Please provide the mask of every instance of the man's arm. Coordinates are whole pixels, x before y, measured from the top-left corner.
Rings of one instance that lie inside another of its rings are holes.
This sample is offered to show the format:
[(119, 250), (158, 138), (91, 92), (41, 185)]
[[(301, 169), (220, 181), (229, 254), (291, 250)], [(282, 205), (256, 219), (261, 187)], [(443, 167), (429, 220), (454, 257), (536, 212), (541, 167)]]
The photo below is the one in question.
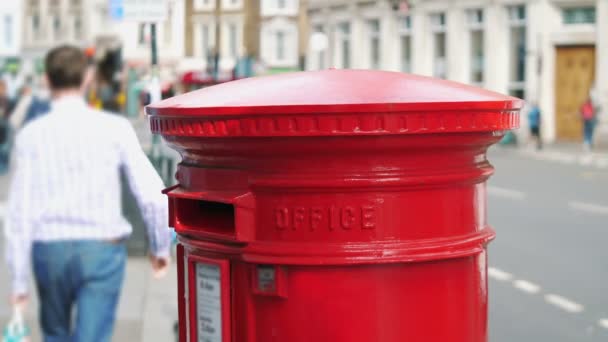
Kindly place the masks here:
[(164, 258), (169, 256), (171, 243), (170, 236), (170, 232), (168, 228), (168, 205), (167, 200), (161, 192), (164, 187), (162, 180), (144, 153), (140, 146), (135, 133), (130, 124), (125, 120), (125, 126), (122, 132), (124, 132), (121, 143), (121, 156), (122, 166), (124, 170), (131, 190), (136, 200), (142, 214), (145, 224), (150, 243), (150, 248), (152, 256)]
[(12, 292), (15, 299), (26, 296), (28, 291), (28, 284), (30, 265), (30, 258), (32, 241), (31, 206), (32, 193), (31, 176), (31, 155), (24, 145), (24, 141), (22, 135), (18, 135), (16, 141), (14, 153), (16, 166), (10, 186), (9, 194), (7, 215), (5, 225), (6, 257), (12, 279)]

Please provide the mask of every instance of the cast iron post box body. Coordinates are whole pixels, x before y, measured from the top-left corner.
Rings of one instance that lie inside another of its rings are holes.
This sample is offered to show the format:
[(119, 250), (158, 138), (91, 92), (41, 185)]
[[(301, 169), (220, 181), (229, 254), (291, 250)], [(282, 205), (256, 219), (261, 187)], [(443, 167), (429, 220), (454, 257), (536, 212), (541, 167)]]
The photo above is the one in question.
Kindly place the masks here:
[(183, 157), (176, 176), (179, 184), (166, 190), (170, 203), (170, 223), (179, 235), (178, 257), (180, 341), (265, 342), (373, 342), (487, 342), (487, 243), (495, 236), (486, 219), (486, 181), (493, 171), (486, 158), (486, 150), (508, 131), (518, 126), (521, 100), (457, 83), (399, 73), (345, 70), (327, 70), (239, 80), (178, 96), (147, 108), (153, 133), (161, 134)]

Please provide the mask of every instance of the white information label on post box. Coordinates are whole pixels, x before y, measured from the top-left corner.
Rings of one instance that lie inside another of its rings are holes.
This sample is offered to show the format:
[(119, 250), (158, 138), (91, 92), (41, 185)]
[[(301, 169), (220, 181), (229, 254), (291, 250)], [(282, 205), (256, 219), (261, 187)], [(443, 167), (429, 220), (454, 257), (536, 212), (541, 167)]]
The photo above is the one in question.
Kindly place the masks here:
[(196, 266), (197, 301), (198, 342), (222, 342), (222, 319), (221, 315), (222, 311), (221, 288), (221, 273), (219, 265), (199, 263)]

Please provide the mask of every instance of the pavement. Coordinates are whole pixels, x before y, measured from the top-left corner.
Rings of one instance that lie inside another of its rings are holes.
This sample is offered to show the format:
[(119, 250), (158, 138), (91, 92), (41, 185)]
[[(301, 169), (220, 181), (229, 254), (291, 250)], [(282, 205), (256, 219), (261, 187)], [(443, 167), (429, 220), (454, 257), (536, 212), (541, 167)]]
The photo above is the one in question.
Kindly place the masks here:
[(539, 151), (532, 147), (528, 147), (516, 149), (508, 147), (504, 149), (509, 149), (516, 153), (528, 158), (545, 161), (554, 162), (561, 164), (572, 165), (588, 166), (601, 169), (608, 169), (608, 150), (596, 150), (589, 152), (583, 151), (582, 146), (578, 144), (562, 144), (550, 145)]
[[(118, 309), (113, 341), (120, 342), (132, 342), (136, 341), (157, 342), (176, 341), (173, 329), (173, 325), (177, 319), (176, 268), (174, 264), (166, 277), (159, 280), (152, 278), (150, 267), (145, 258), (128, 258), (126, 269), (126, 275)], [(0, 320), (0, 326), (4, 327), (10, 318), (11, 309), (6, 300), (9, 295), (9, 281), (6, 267), (0, 267), (0, 274)], [(33, 294), (27, 310), (26, 318), (28, 325), (32, 330), (32, 341), (41, 341), (40, 332), (37, 320), (38, 302)], [(2, 249), (4, 242), (0, 238), (0, 253), (4, 255)]]
[[(137, 341), (148, 342), (164, 342), (176, 340), (172, 325), (177, 321), (177, 273), (175, 263), (173, 263), (167, 276), (162, 279), (153, 279), (151, 269), (146, 258), (138, 257), (130, 257), (127, 262), (125, 279), (117, 313), (117, 320), (114, 333), (113, 342), (133, 342)], [(7, 269), (4, 262), (4, 233), (0, 237), (0, 292), (0, 330), (4, 327), (10, 318), (11, 308), (7, 301), (10, 289)], [(37, 320), (38, 303), (35, 295), (32, 295), (26, 315), (27, 322), (32, 331), (32, 341), (41, 341), (40, 332)], [(4, 216), (9, 180), (9, 175), (0, 176), (0, 231), (2, 231), (2, 221)], [(144, 120), (132, 122), (144, 148), (149, 145), (150, 137)]]
[[(608, 160), (608, 154), (600, 152), (584, 155), (576, 145), (548, 146), (542, 151), (507, 148), (492, 148), (488, 157), (497, 170), (488, 185), (488, 206), (489, 222), (497, 230), (497, 238), (489, 246), (489, 285), (490, 289), (489, 332), (491, 342), (568, 342), (608, 342), (608, 247), (608, 173), (604, 160)], [(161, 280), (153, 280), (146, 259), (129, 257), (125, 282), (118, 311), (118, 318), (113, 341), (174, 341), (172, 328), (177, 316), (176, 297), (176, 268), (172, 267), (167, 277)], [(37, 304), (33, 297), (27, 316), (35, 342), (40, 340), (36, 318)], [(6, 267), (0, 267), (0, 298), (6, 298), (8, 294)], [(7, 177), (0, 177), (0, 214), (6, 197)], [(4, 324), (10, 315), (10, 308), (0, 301), (0, 324)], [(0, 255), (3, 244), (0, 240)]]

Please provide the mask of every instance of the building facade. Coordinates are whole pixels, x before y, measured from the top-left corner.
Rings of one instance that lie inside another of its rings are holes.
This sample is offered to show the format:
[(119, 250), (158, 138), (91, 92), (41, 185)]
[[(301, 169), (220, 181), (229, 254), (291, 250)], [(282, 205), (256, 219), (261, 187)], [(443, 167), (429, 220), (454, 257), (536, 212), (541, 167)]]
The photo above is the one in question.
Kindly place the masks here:
[(305, 17), (307, 13), (305, 9), (305, 1), (293, 0), (261, 0), (260, 58), (263, 64), (271, 71), (282, 71), (299, 70), (306, 50), (302, 48), (307, 42), (308, 37), (305, 31), (307, 27)]
[(96, 14), (95, 7), (92, 6), (92, 0), (24, 0), (23, 25), (23, 34), (22, 55), (27, 58), (29, 57), (34, 58), (43, 56), (52, 47), (62, 43), (68, 43), (82, 45), (92, 37), (94, 25), (89, 24)]
[(8, 89), (9, 96), (12, 97), (16, 95), (19, 81), (20, 81), (17, 74), (22, 67), (20, 59), (22, 40), (22, 22), (23, 0), (16, 0), (14, 1), (8, 1), (0, 6), (0, 76), (4, 81)]
[[(308, 13), (312, 34), (324, 34), (327, 38), (326, 48), (309, 49), (307, 69), (319, 69), (331, 67), (393, 70), (438, 77), (476, 85), (503, 93), (507, 93), (539, 104), (542, 112), (542, 137), (547, 142), (562, 140), (576, 141), (581, 139), (582, 131), (578, 110), (589, 93), (608, 114), (608, 0), (469, 0), (381, 1), (309, 0)], [(607, 134), (606, 115), (600, 117), (599, 133)], [(526, 127), (526, 116), (522, 115), (522, 128)], [(526, 129), (521, 129), (522, 138), (526, 139)]]
[(219, 71), (224, 74), (232, 71), (240, 57), (249, 56), (254, 58), (259, 56), (259, 42), (260, 6), (260, 0), (186, 0), (186, 16), (184, 22), (185, 28), (184, 41), (185, 47), (186, 63), (190, 64), (192, 69), (206, 70), (216, 57), (218, 58)]
[[(95, 47), (98, 54), (102, 54), (109, 50), (121, 50), (122, 57), (127, 63), (136, 64), (150, 64), (150, 23), (140, 23), (113, 17), (109, 0), (24, 0), (23, 19), (22, 25), (23, 35), (22, 49), (20, 55), (27, 61), (35, 60), (39, 61), (49, 49), (60, 44), (72, 44), (83, 47)], [(176, 64), (183, 55), (183, 34), (184, 0), (167, 0), (167, 11), (166, 20), (157, 23), (157, 44), (160, 58), (166, 63)]]
[[(96, 24), (96, 27), (103, 28), (105, 32), (97, 32), (96, 37), (98, 41), (102, 39), (119, 41), (121, 45), (123, 58), (127, 64), (139, 66), (149, 65), (151, 61), (151, 23), (145, 22), (139, 22), (124, 20), (118, 20), (106, 15), (101, 23)], [(159, 63), (166, 68), (176, 69), (184, 55), (184, 42), (183, 38), (184, 30), (184, 8), (185, 4), (184, 0), (166, 0), (166, 13), (165, 20), (156, 22), (156, 32), (157, 52)], [(95, 0), (104, 3), (108, 3), (108, 0)]]
[(0, 6), (0, 58), (17, 57), (21, 53), (22, 35), (21, 31), (22, 29), (21, 23), (22, 19), (22, 0), (18, 0), (14, 1), (8, 1)]

